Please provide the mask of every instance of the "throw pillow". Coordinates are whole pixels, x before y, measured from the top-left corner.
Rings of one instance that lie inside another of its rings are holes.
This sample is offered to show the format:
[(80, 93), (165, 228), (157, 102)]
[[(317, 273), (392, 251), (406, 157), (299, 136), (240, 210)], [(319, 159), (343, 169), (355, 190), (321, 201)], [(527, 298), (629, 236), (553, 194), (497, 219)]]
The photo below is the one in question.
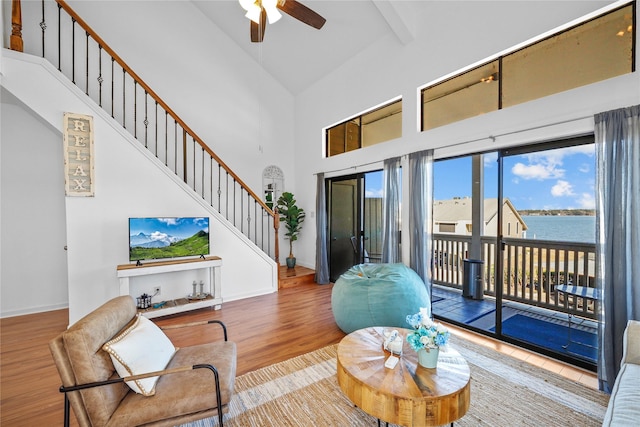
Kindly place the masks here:
[[(176, 349), (168, 338), (160, 328), (147, 318), (138, 314), (136, 320), (132, 325), (103, 345), (102, 349), (109, 353), (117, 373), (122, 377), (147, 373), (165, 369), (174, 354)], [(127, 381), (127, 385), (134, 391), (145, 396), (151, 396), (155, 394), (155, 386), (159, 376), (132, 381)]]

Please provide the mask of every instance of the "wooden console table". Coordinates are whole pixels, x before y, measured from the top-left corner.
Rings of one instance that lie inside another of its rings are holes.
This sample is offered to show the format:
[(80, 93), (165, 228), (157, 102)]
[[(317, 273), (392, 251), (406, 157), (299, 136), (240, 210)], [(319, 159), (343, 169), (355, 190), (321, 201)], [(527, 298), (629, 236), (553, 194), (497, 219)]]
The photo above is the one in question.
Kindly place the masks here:
[[(222, 303), (221, 290), (221, 271), (222, 261), (220, 257), (214, 256), (209, 257), (150, 262), (141, 265), (125, 264), (117, 266), (117, 274), (120, 285), (120, 295), (130, 295), (132, 284), (138, 278), (146, 278), (152, 275), (163, 275), (192, 270), (206, 270), (206, 289), (209, 294), (205, 299), (188, 300), (187, 295), (190, 289), (188, 284), (183, 284), (184, 292), (175, 299), (171, 299), (161, 308), (140, 310), (142, 314), (149, 318), (163, 316), (212, 306), (216, 310), (221, 308)], [(145, 289), (146, 293), (152, 294), (151, 289)], [(169, 294), (169, 289), (164, 290)]]
[[(384, 350), (382, 346), (384, 339), (382, 326), (358, 330), (348, 335), (339, 343), (337, 353), (337, 378), (341, 389), (354, 404), (365, 412), (383, 421), (406, 426), (436, 426), (452, 423), (466, 414), (470, 403), (470, 372), (468, 364), (458, 352), (451, 348), (440, 351), (437, 368), (428, 369), (418, 365), (417, 353), (413, 351), (405, 340), (403, 344), (403, 353), (394, 369), (385, 368), (384, 364), (390, 353)], [(398, 329), (404, 337), (410, 331), (405, 329)]]

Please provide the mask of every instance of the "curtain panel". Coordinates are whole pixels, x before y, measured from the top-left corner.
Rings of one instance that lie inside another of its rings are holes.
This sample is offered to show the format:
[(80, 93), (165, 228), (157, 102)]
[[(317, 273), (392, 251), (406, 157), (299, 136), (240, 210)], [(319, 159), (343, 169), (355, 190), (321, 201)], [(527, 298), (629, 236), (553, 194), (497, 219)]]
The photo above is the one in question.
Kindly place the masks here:
[(640, 105), (631, 107), (595, 114), (596, 168), (596, 245), (598, 268), (596, 283), (601, 299), (599, 306), (599, 342), (598, 375), (601, 390), (610, 390), (619, 371), (622, 354), (622, 341), (623, 333), (629, 319), (640, 319), (640, 234), (640, 160)]
[(401, 261), (399, 248), (401, 223), (400, 212), (401, 186), (401, 161), (400, 157), (396, 157), (385, 160), (383, 166), (383, 211), (382, 250), (381, 259), (382, 263), (396, 263)]
[(431, 300), (431, 272), (429, 266), (431, 255), (432, 217), (433, 195), (433, 149), (409, 154), (409, 191), (410, 195), (409, 204), (410, 262), (410, 266), (423, 280)]
[(329, 275), (328, 254), (327, 247), (327, 220), (326, 197), (324, 177), (324, 173), (319, 173), (317, 176), (316, 201), (316, 263), (315, 282), (319, 284), (327, 284), (330, 282)]

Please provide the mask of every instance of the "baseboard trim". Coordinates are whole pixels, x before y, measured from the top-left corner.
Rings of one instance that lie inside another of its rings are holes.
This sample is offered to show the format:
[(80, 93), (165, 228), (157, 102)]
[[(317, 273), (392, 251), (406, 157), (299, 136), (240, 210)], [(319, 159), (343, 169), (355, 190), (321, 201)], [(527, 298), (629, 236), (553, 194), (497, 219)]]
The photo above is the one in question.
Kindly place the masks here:
[(0, 312), (0, 318), (7, 318), (39, 313), (64, 309), (68, 309), (69, 307), (68, 302), (64, 303), (52, 305), (24, 308), (16, 310), (12, 310)]

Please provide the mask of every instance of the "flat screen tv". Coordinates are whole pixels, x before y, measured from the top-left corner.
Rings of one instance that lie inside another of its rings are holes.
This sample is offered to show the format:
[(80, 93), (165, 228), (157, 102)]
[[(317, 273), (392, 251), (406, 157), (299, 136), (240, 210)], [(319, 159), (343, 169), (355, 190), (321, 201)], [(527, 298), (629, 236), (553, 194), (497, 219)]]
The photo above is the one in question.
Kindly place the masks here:
[(210, 250), (209, 231), (209, 217), (148, 217), (146, 218), (129, 218), (129, 261), (151, 260), (203, 256), (208, 255)]

